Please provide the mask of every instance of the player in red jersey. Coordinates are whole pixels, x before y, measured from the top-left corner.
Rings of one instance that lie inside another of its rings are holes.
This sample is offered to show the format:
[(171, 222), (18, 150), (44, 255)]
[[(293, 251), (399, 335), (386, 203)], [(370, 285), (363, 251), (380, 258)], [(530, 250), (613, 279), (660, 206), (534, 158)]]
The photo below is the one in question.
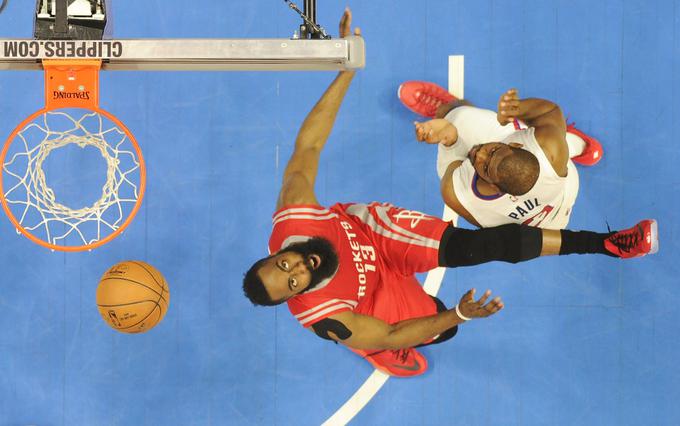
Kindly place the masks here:
[[(629, 230), (603, 234), (585, 231), (546, 230), (513, 224), (476, 230), (461, 229), (432, 216), (382, 203), (358, 204), (336, 204), (328, 208), (322, 207), (315, 198), (314, 187), (320, 154), (331, 132), (338, 110), (355, 73), (346, 71), (338, 75), (306, 118), (298, 134), (294, 151), (285, 170), (269, 245), (271, 255), (256, 262), (245, 275), (243, 287), (245, 295), (256, 305), (272, 306), (287, 302), (290, 311), (302, 325), (323, 338), (342, 343), (388, 374), (404, 377), (421, 374), (427, 369), (427, 360), (413, 348), (425, 344), (440, 343), (455, 336), (458, 325), (470, 319), (487, 317), (504, 308), (500, 297), (491, 298), (488, 290), (477, 300), (474, 289), (467, 292), (453, 309), (447, 309), (441, 301), (426, 294), (413, 274), (441, 266), (467, 266), (496, 260), (516, 263), (543, 255), (581, 253), (599, 253), (623, 258), (643, 255), (656, 250), (656, 227), (644, 221)], [(340, 24), (340, 36), (350, 35), (351, 13), (346, 9)]]

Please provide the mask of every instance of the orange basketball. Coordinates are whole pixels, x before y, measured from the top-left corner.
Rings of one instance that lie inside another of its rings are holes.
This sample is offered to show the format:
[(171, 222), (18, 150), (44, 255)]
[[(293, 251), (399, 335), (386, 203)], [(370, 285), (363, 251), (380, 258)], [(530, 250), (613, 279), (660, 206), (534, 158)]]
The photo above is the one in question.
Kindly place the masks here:
[(99, 312), (108, 325), (118, 331), (128, 333), (138, 333), (147, 331), (157, 325), (163, 318), (168, 309), (170, 296), (168, 286), (162, 274), (152, 266), (142, 261), (123, 261), (113, 266), (103, 274), (98, 286), (96, 297)]

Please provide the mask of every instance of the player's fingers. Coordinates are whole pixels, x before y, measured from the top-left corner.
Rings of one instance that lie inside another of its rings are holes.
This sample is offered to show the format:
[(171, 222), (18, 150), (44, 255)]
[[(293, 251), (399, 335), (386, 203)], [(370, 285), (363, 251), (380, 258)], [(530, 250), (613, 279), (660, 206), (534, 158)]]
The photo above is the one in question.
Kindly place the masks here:
[(477, 302), (480, 306), (483, 306), (491, 294), (491, 292), (490, 290), (486, 290), (484, 294), (482, 296)]
[(466, 292), (462, 298), (463, 301), (465, 302), (469, 302), (473, 301), (475, 292), (476, 291), (475, 288), (473, 288)]
[(491, 313), (497, 312), (502, 304), (502, 302), (493, 300), (495, 301), (493, 301), (489, 302), (483, 309)]
[(510, 109), (505, 109), (501, 111), (501, 114), (503, 118), (509, 121), (511, 121), (515, 119), (516, 113), (518, 111), (514, 111)]
[(341, 29), (344, 29), (346, 26), (348, 19), (348, 11), (346, 8), (341, 18), (340, 24), (339, 24)]
[(422, 124), (418, 122), (414, 122), (416, 138), (420, 141), (422, 140)]
[(490, 301), (485, 307), (486, 309), (494, 311), (494, 312), (500, 309), (501, 308), (498, 307), (502, 305), (502, 301), (500, 297), (496, 297)]
[(350, 34), (351, 22), (351, 11), (347, 8), (346, 8), (341, 19), (340, 24), (340, 32), (343, 37), (348, 35)]

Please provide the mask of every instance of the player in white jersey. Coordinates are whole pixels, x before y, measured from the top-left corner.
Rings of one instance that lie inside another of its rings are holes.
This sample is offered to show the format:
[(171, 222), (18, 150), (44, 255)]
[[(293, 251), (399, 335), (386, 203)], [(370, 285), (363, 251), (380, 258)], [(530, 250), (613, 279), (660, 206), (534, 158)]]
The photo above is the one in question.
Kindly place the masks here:
[[(566, 176), (561, 176), (548, 158), (536, 138), (536, 128), (530, 127), (525, 129), (511, 131), (509, 135), (499, 141), (503, 144), (527, 151), (534, 156), (529, 158), (533, 165), (538, 164), (537, 177), (532, 187), (524, 194), (522, 188), (511, 195), (512, 189), (502, 190), (503, 184), (497, 184), (498, 190), (492, 187), (490, 191), (482, 192), (492, 185), (485, 185), (473, 162), (480, 151), (484, 152), (486, 148), (484, 143), (471, 138), (461, 138), (459, 133), (458, 143), (464, 140), (472, 142), (472, 148), (468, 150), (469, 159), (460, 159), (455, 156), (449, 164), (457, 161), (458, 167), (446, 167), (442, 177), (442, 196), (450, 207), (455, 207), (467, 218), (465, 211), (470, 216), (468, 220), (482, 227), (496, 226), (507, 223), (517, 223), (551, 229), (562, 229), (566, 227), (579, 189), (579, 178), (577, 170), (572, 161), (566, 159)], [(447, 116), (447, 121), (457, 123), (462, 115), (487, 112), (473, 107), (465, 106), (452, 110)], [(442, 155), (438, 158), (452, 158), (442, 144)]]
[[(566, 227), (578, 192), (578, 172), (569, 157), (574, 157), (580, 164), (591, 165), (600, 160), (602, 149), (598, 142), (572, 127), (567, 127), (560, 108), (552, 102), (541, 99), (519, 100), (517, 90), (511, 89), (500, 98), (498, 112), (477, 108), (455, 100), (432, 111), (439, 118), (423, 123), (416, 123), (417, 140), (439, 144), (437, 167), (441, 182), (442, 196), (447, 205), (470, 222), (478, 226), (486, 227), (515, 223), (551, 229), (562, 229)], [(405, 83), (400, 91), (400, 96), (407, 106), (412, 107), (415, 98), (412, 83)], [(423, 114), (423, 109), (411, 108)], [(422, 90), (424, 83), (416, 82)], [(432, 103), (427, 104), (432, 110)]]

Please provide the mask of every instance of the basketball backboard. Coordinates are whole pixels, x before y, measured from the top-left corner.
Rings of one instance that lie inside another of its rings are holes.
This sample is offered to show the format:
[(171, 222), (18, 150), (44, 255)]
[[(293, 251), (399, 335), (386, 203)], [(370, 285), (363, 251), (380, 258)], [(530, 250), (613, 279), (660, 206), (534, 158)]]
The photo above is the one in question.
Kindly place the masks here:
[(47, 59), (101, 59), (103, 70), (176, 71), (190, 70), (197, 71), (231, 71), (331, 70), (364, 68), (365, 49), (362, 37), (352, 36), (341, 39), (320, 40), (288, 39), (146, 39), (76, 40), (0, 39), (0, 70), (42, 70), (41, 61)]

